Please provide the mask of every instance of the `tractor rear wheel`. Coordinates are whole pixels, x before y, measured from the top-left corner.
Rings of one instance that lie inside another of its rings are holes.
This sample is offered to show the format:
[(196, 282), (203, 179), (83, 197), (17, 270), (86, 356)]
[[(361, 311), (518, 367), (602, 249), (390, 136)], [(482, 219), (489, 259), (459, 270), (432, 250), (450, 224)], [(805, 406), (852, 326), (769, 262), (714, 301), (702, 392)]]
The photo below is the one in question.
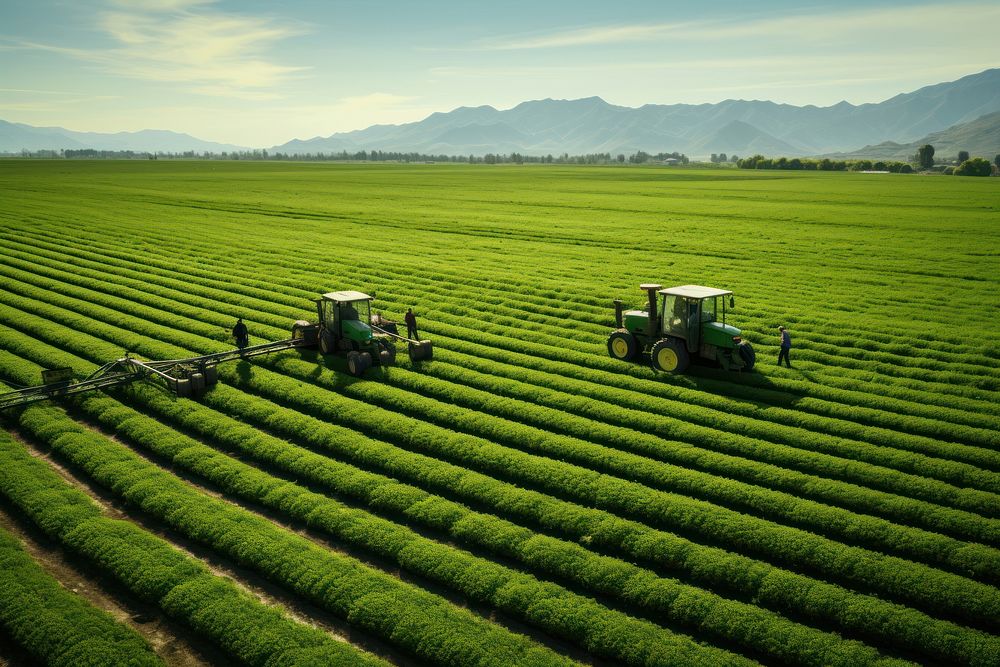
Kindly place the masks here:
[(638, 354), (638, 344), (633, 334), (626, 331), (616, 331), (612, 333), (607, 342), (607, 347), (610, 357), (625, 361), (630, 361), (635, 359)]
[(322, 354), (327, 355), (333, 354), (335, 351), (335, 343), (334, 336), (330, 333), (326, 331), (322, 331), (319, 338), (320, 350)]
[(652, 367), (656, 370), (678, 374), (683, 373), (689, 365), (689, 355), (683, 342), (673, 338), (666, 338), (654, 344), (650, 354)]
[(743, 370), (749, 371), (753, 369), (755, 365), (755, 352), (749, 342), (743, 342), (737, 347), (744, 364)]

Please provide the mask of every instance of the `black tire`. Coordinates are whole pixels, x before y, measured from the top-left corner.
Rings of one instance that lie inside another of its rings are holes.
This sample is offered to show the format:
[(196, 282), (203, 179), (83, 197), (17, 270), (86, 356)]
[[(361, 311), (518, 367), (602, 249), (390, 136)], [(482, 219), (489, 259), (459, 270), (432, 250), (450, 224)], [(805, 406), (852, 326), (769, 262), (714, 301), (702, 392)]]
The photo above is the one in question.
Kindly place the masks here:
[(370, 365), (370, 356), (369, 356), (367, 365), (361, 353), (354, 351), (350, 351), (347, 356), (347, 366), (349, 374), (355, 377), (361, 377), (367, 369), (368, 365)]
[(380, 352), (379, 357), (381, 365), (385, 366), (389, 366), (395, 363), (397, 352), (395, 347), (391, 342), (385, 341), (382, 344), (382, 349)]
[(203, 374), (199, 372), (194, 372), (189, 377), (192, 396), (197, 397), (201, 396), (204, 393), (206, 385), (205, 378)]
[(363, 367), (362, 374), (373, 366), (373, 359), (372, 355), (368, 352), (361, 352), (360, 355)]
[(650, 355), (652, 367), (656, 370), (677, 374), (685, 373), (690, 361), (688, 352), (682, 340), (671, 338), (667, 338), (659, 341), (653, 345)]
[(418, 343), (409, 343), (408, 352), (410, 358), (412, 362), (418, 362), (432, 359), (433, 353), (433, 348), (430, 341), (422, 341)]
[(616, 331), (612, 333), (607, 342), (607, 347), (609, 355), (613, 358), (625, 361), (633, 361), (638, 355), (639, 347), (634, 335), (626, 331)]
[(320, 352), (325, 355), (329, 355), (335, 353), (336, 349), (335, 341), (333, 335), (326, 331), (320, 333), (319, 344)]
[(743, 370), (748, 371), (752, 370), (754, 368), (756, 359), (755, 352), (749, 342), (742, 342), (738, 347), (739, 354), (745, 364)]

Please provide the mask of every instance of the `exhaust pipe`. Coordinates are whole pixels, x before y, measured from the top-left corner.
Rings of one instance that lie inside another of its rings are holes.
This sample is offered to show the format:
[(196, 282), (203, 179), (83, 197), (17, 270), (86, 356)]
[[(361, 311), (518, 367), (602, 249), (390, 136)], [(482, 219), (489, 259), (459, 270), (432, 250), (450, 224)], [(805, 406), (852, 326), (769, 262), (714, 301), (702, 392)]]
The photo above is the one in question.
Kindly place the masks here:
[(657, 291), (663, 288), (658, 284), (642, 284), (639, 289), (646, 290), (648, 297), (648, 311), (649, 315), (648, 324), (648, 334), (650, 338), (654, 338), (658, 322), (657, 301)]
[(619, 299), (614, 299), (615, 317), (615, 322), (616, 328), (621, 329), (623, 326), (623, 302)]

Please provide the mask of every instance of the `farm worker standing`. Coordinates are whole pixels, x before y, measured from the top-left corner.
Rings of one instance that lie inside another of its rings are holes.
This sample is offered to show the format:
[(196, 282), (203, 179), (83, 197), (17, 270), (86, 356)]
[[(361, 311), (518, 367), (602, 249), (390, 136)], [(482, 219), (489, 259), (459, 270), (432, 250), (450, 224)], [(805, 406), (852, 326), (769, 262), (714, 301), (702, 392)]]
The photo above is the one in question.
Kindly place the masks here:
[(792, 344), (790, 334), (783, 326), (779, 326), (780, 342), (780, 349), (777, 364), (780, 366), (782, 359), (784, 359), (787, 367), (791, 369), (789, 354)]
[(239, 318), (231, 333), (235, 338), (237, 347), (242, 350), (248, 346), (249, 338), (248, 330), (241, 317)]
[(407, 338), (419, 341), (415, 314), (412, 312), (412, 308), (409, 308), (404, 318), (407, 328)]

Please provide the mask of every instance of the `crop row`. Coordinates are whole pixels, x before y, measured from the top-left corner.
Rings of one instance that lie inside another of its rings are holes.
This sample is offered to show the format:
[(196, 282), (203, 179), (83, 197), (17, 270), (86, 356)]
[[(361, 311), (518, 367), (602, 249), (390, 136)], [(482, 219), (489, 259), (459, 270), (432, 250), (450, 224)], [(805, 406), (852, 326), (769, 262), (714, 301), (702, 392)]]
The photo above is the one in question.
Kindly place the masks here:
[[(244, 665), (298, 665), (308, 663), (334, 665), (377, 665), (385, 663), (323, 633), (294, 621), (238, 589), (232, 582), (212, 574), (203, 564), (171, 547), (168, 543), (128, 522), (106, 518), (88, 496), (70, 486), (43, 461), (30, 456), (24, 446), (13, 441), (5, 431), (0, 434), (0, 493), (64, 547), (119, 582), (134, 595), (157, 606), (214, 643)], [(81, 615), (71, 615), (67, 608), (64, 618), (74, 624), (59, 631), (52, 618), (45, 637), (34, 637), (37, 643), (56, 643), (64, 649), (62, 656), (71, 665), (150, 664), (141, 641), (121, 642), (132, 654), (119, 662), (106, 653), (87, 661), (88, 652), (98, 644), (101, 630)], [(22, 419), (43, 430), (54, 409), (27, 411)], [(61, 446), (73, 447), (72, 437), (64, 435)], [(80, 642), (80, 633), (87, 633), (93, 640)], [(58, 663), (60, 657), (49, 654), (46, 659)], [(58, 424), (48, 426), (58, 433)]]
[[(923, 412), (929, 415), (929, 424), (933, 425), (935, 437), (941, 437), (941, 420), (950, 418), (961, 419), (969, 419), (968, 415), (960, 411), (954, 410), (953, 401), (951, 405), (942, 405), (943, 410), (938, 410), (933, 413), (927, 413), (925, 407)], [(955, 435), (954, 437), (977, 437), (971, 433), (977, 433), (979, 437), (994, 438), (988, 442), (996, 443), (992, 430), (984, 431), (981, 427), (983, 426), (982, 417), (966, 425), (970, 426), (979, 427), (979, 431), (964, 431)], [(447, 309), (441, 316), (453, 320), (470, 315), (468, 303), (469, 299), (463, 299), (461, 307)], [(550, 337), (550, 344), (557, 347), (564, 347), (568, 344), (575, 344), (565, 334), (565, 328), (555, 329), (550, 328), (554, 337)], [(612, 362), (601, 355), (597, 357), (611, 370), (623, 368), (625, 366), (617, 362)], [(589, 345), (581, 346), (581, 351), (588, 351), (592, 357), (594, 350), (603, 351), (603, 334), (599, 346)], [(453, 288), (449, 287), (449, 293), (442, 295), (441, 300), (446, 301), (457, 298)], [(914, 400), (922, 399), (922, 403), (934, 399), (925, 395), (920, 397), (910, 397)], [(473, 318), (476, 327), (482, 326), (483, 316)], [(413, 291), (413, 298), (427, 297), (419, 291)], [(522, 329), (526, 322), (520, 320), (517, 329)], [(414, 278), (408, 276), (408, 282), (413, 282)], [(898, 428), (900, 424), (893, 424), (893, 428)], [(866, 379), (866, 383), (870, 381), (870, 374)], [(838, 376), (842, 374), (838, 369)], [(326, 274), (328, 269), (323, 269)], [(240, 270), (234, 267), (234, 271)]]
[[(410, 273), (407, 277), (407, 282), (419, 281), (419, 278), (415, 277)], [(245, 268), (241, 266), (233, 266), (230, 271), (245, 271)], [(186, 249), (180, 257), (188, 256), (190, 253), (190, 249)], [(123, 254), (121, 255), (126, 258), (119, 261), (128, 262), (131, 258), (126, 255)], [(427, 296), (421, 292), (417, 292), (414, 296), (418, 298), (422, 296)], [(924, 399), (933, 401), (934, 396), (925, 396)], [(328, 267), (324, 268), (324, 273), (328, 272)], [(245, 289), (242, 285), (236, 289)], [(119, 254), (115, 253), (111, 253), (112, 255), (119, 256)], [(922, 382), (926, 382), (926, 378), (922, 378)], [(199, 274), (204, 274), (204, 271), (200, 271)], [(193, 269), (188, 268), (187, 271), (192, 271)], [(426, 287), (422, 286), (421, 289), (427, 289)], [(452, 287), (447, 288), (452, 291), (453, 287)], [(174, 268), (177, 269), (176, 264), (174, 264)], [(148, 267), (154, 269), (156, 267)], [(866, 379), (870, 379), (869, 375)], [(942, 415), (938, 415), (939, 419)], [(469, 310), (466, 308), (466, 312)], [(106, 254), (108, 252), (105, 250)]]
[[(907, 540), (892, 536), (893, 531), (900, 532), (897, 527), (852, 514), (832, 514), (828, 508), (764, 490), (750, 487), (742, 489), (736, 484), (677, 470), (667, 470), (671, 485), (679, 484), (680, 490), (699, 492), (717, 501), (728, 499), (776, 518), (790, 519), (797, 525), (831, 529), (873, 546), (882, 547), (886, 544), (908, 544), (910, 553), (921, 559), (948, 564), (963, 572), (972, 572), (978, 575), (994, 573), (998, 569), (991, 564), (989, 553), (977, 553), (967, 545), (930, 536)], [(540, 410), (530, 405), (518, 405), (510, 410), (503, 410), (496, 399), (490, 398), (489, 409), (490, 414), (520, 415), (522, 419)], [(650, 463), (624, 458), (621, 470), (630, 471), (646, 482), (658, 482), (661, 474), (642, 474), (642, 470), (649, 467)], [(574, 458), (579, 462), (585, 454), (585, 443), (577, 443), (557, 453), (561, 458)], [(634, 449), (636, 437), (641, 441), (644, 436), (630, 434), (608, 443)], [(545, 414), (538, 417), (537, 424), (558, 424), (569, 419), (556, 413), (555, 417)], [(666, 443), (651, 438), (651, 443), (643, 453), (656, 454)], [(621, 459), (625, 456), (598, 450), (595, 455), (607, 465), (610, 457), (616, 456)], [(732, 476), (738, 472), (738, 465), (727, 470), (714, 470)], [(705, 454), (693, 453), (688, 459), (697, 458), (699, 463), (704, 464)], [(412, 387), (427, 390), (428, 379), (422, 378), (421, 383)], [(581, 429), (593, 431), (592, 422), (581, 422)], [(524, 434), (507, 432), (508, 439), (513, 436), (515, 442)], [(762, 480), (769, 485), (774, 484), (775, 476)], [(855, 528), (841, 526), (844, 522), (858, 526)], [(407, 378), (407, 375), (395, 374), (393, 378)], [(536, 401), (540, 398), (536, 390), (533, 394)], [(453, 393), (445, 398), (453, 399), (457, 396)], [(955, 517), (948, 516), (949, 522), (953, 522)], [(556, 396), (557, 403), (565, 400)], [(626, 419), (621, 423), (628, 423), (633, 420)], [(874, 542), (869, 536), (877, 536)]]
[[(863, 518), (840, 514), (838, 522), (856, 525), (855, 530), (849, 527), (840, 529), (858, 539), (868, 535), (880, 535), (877, 539), (878, 545), (913, 542), (912, 554), (922, 553), (921, 558), (929, 558), (933, 561), (950, 562), (962, 572), (972, 571), (989, 574), (997, 569), (990, 565), (990, 556), (988, 551), (977, 553), (966, 545), (926, 535), (920, 540), (894, 538), (890, 535), (901, 530), (894, 526)], [(803, 503), (787, 496), (778, 496), (765, 490), (749, 488), (741, 490), (733, 498), (751, 507), (766, 508), (774, 515), (791, 517), (797, 522), (818, 521), (819, 528), (826, 526), (836, 529), (839, 525), (829, 513), (816, 519), (811, 511), (795, 511)], [(657, 475), (650, 477), (642, 473), (643, 468), (648, 469), (652, 463), (630, 459), (625, 455), (597, 449), (597, 458), (605, 466), (616, 457), (623, 461), (621, 470), (648, 482), (656, 479)], [(721, 486), (709, 479), (695, 476), (688, 488), (706, 493), (715, 492), (714, 499), (725, 498), (728, 486), (735, 492), (739, 487), (730, 482)], [(631, 442), (644, 436), (627, 434), (611, 443), (628, 449), (636, 447)], [(505, 425), (507, 438), (537, 439), (546, 435), (530, 432), (526, 436), (515, 428), (513, 432)], [(534, 406), (519, 404), (509, 411), (511, 415), (528, 415), (541, 409)], [(564, 450), (571, 452), (570, 458), (583, 456), (586, 452), (585, 443), (577, 443), (572, 447), (568, 447)], [(671, 485), (681, 483), (683, 489), (683, 473), (668, 469)], [(539, 418), (542, 422), (551, 423), (565, 422), (568, 418), (557, 413), (555, 419), (547, 414)], [(497, 399), (489, 395), (488, 400), (491, 413), (503, 412)], [(656, 453), (659, 441), (650, 444), (645, 453)], [(397, 380), (411, 377), (401, 371), (391, 376)], [(455, 388), (446, 398), (455, 399), (460, 388)], [(761, 497), (760, 503), (754, 504), (753, 493)], [(422, 378), (421, 383), (425, 389), (429, 380)], [(455, 424), (455, 420), (447, 417), (444, 422)], [(556, 452), (562, 458), (567, 458), (565, 452)], [(495, 440), (497, 434), (485, 433)], [(556, 402), (565, 400), (555, 397)], [(987, 503), (985, 507), (991, 507), (992, 503)]]
[[(233, 559), (369, 632), (382, 637), (426, 662), (451, 665), (570, 664), (567, 660), (525, 638), (448, 603), (434, 595), (333, 552), (230, 503), (206, 495), (119, 444), (82, 427), (51, 407), (29, 407), (18, 417), (20, 426), (117, 496), (168, 525), (185, 536)], [(278, 503), (286, 490), (283, 483), (268, 488)], [(10, 357), (4, 357), (5, 370), (15, 365)]]
[[(314, 412), (343, 423), (347, 421), (391, 439), (484, 471), (513, 478), (585, 504), (635, 516), (741, 550), (890, 594), (898, 598), (991, 625), (997, 621), (998, 597), (996, 590), (928, 567), (844, 545), (822, 537), (739, 514), (562, 463), (511, 450), (471, 436), (461, 436), (440, 427), (433, 426), (346, 399), (334, 400), (330, 392), (320, 391), (321, 399), (303, 402)], [(328, 372), (317, 376), (315, 365), (295, 359), (295, 355), (262, 362), (311, 381), (325, 383), (370, 403), (388, 405), (398, 412), (417, 414), (444, 407), (415, 395), (404, 396), (376, 383), (355, 383), (342, 387), (336, 376)], [(70, 307), (86, 310), (92, 317), (122, 324), (139, 331), (152, 325), (118, 313), (74, 301)], [(180, 342), (195, 350), (218, 351), (218, 347), (178, 330), (152, 326), (153, 335)], [(273, 388), (285, 378), (276, 375), (268, 391), (282, 397), (284, 393)], [(93, 325), (83, 320), (79, 330), (86, 330)], [(377, 414), (366, 415), (364, 410), (377, 410)]]
[[(138, 633), (66, 589), (26, 553), (15, 536), (0, 527), (0, 629), (33, 657), (46, 664), (62, 666), (97, 665), (109, 662), (121, 665), (159, 665), (163, 663)], [(0, 449), (11, 446), (11, 438), (6, 432), (0, 431)]]
[[(592, 313), (594, 325), (604, 323), (607, 319), (607, 300), (598, 296), (587, 298), (588, 292), (575, 289), (569, 293), (538, 286), (536, 281), (520, 279), (514, 276), (505, 276), (503, 280), (476, 279), (463, 272), (436, 267), (433, 274), (424, 278), (429, 285), (445, 283), (473, 287), (481, 293), (491, 291), (505, 291), (514, 288), (523, 302), (542, 308), (562, 309), (563, 315), (570, 314), (578, 317), (585, 312)], [(421, 271), (417, 278), (423, 275), (427, 267), (417, 263), (407, 263), (405, 258), (400, 258), (393, 264), (411, 275)], [(216, 239), (202, 241), (197, 248), (208, 257), (217, 251)], [(878, 336), (870, 336), (863, 340), (856, 338), (844, 338), (842, 347), (852, 343), (877, 344)], [(918, 340), (906, 345), (897, 345), (895, 352), (901, 355), (915, 346), (926, 346), (926, 341)], [(156, 239), (158, 249), (178, 240), (176, 236), (161, 236)], [(196, 242), (185, 235), (185, 245), (178, 253), (189, 253)], [(953, 342), (960, 348), (968, 341), (949, 341), (949, 346), (940, 353), (953, 351)], [(796, 286), (795, 296), (800, 299), (802, 286)], [(633, 284), (617, 288), (634, 291)], [(542, 297), (534, 296), (535, 292), (547, 295)], [(572, 303), (572, 311), (566, 307), (566, 303)], [(253, 250), (249, 245), (246, 250)], [(824, 322), (824, 329), (829, 324)], [(538, 312), (536, 307), (533, 312)]]
[[(251, 421), (295, 439), (307, 438), (316, 447), (335, 451), (337, 455), (455, 495), (564, 534), (576, 540), (680, 572), (711, 587), (734, 590), (754, 598), (759, 603), (837, 625), (862, 636), (874, 635), (881, 641), (935, 654), (972, 657), (982, 652), (984, 636), (877, 599), (853, 594), (840, 588), (713, 548), (700, 546), (662, 532), (595, 510), (587, 509), (508, 484), (447, 464), (370, 440), (350, 431), (272, 406), (250, 396), (230, 395), (224, 407)], [(270, 387), (275, 379), (285, 380), (272, 393), (278, 396), (299, 394), (310, 387), (269, 374), (254, 380), (253, 388), (259, 391)], [(86, 343), (78, 333), (71, 342), (94, 360), (107, 357), (109, 344), (101, 342)], [(159, 352), (174, 356), (177, 349), (157, 344)], [(810, 589), (815, 593), (803, 599), (797, 591)], [(328, 392), (313, 392), (321, 402)], [(204, 399), (214, 401), (215, 392), (208, 393)], [(865, 609), (861, 617), (851, 610)], [(118, 328), (106, 327), (109, 332), (118, 333)]]
[[(227, 494), (253, 502), (334, 537), (338, 543), (346, 543), (392, 561), (412, 573), (451, 588), (471, 600), (489, 605), (554, 635), (576, 643), (589, 652), (631, 664), (646, 665), (663, 664), (664, 659), (707, 664), (743, 664), (735, 655), (701, 646), (688, 639), (646, 621), (638, 620), (557, 586), (421, 536), (411, 530), (323, 496), (235, 460), (130, 409), (109, 398), (88, 398), (80, 404), (85, 413), (103, 426), (179, 468), (191, 471)], [(856, 664), (859, 659), (870, 663), (877, 654), (848, 645), (842, 656), (835, 650), (830, 654), (843, 664)], [(137, 387), (135, 391), (163, 407), (174, 402), (149, 387)], [(22, 378), (33, 376), (37, 369), (6, 360), (7, 373), (24, 368)], [(203, 415), (210, 430), (219, 429), (221, 421), (206, 410)], [(798, 652), (804, 657), (818, 648), (813, 644)], [(840, 641), (835, 637), (824, 637), (829, 646)]]
[[(935, 416), (939, 419), (941, 419), (942, 415), (941, 416), (940, 414)], [(943, 415), (946, 416), (948, 415)]]
[[(792, 622), (756, 607), (717, 596), (658, 576), (626, 562), (596, 555), (572, 543), (546, 537), (381, 476), (368, 473), (281, 441), (196, 403), (174, 401), (148, 388), (132, 387), (127, 395), (180, 427), (283, 472), (415, 520), (433, 530), (446, 530), (451, 538), (489, 549), (502, 558), (513, 558), (534, 569), (573, 582), (719, 640), (743, 646), (745, 650), (803, 664), (868, 664), (880, 658), (871, 649)], [(283, 512), (396, 561), (409, 570), (459, 589), (461, 593), (538, 623), (535, 610), (546, 608), (544, 597), (555, 592), (555, 586), (542, 587), (523, 575), (512, 575), (499, 566), (481, 563), (465, 554), (442, 554), (440, 548), (421, 547), (419, 538), (387, 522), (361, 517), (330, 501), (300, 490), (297, 495), (284, 483), (280, 506)], [(263, 479), (263, 474), (162, 426), (142, 419), (110, 399), (89, 399), (81, 405), (87, 414), (119, 434), (214, 482), (224, 490), (270, 506), (268, 491), (278, 482)], [(630, 647), (622, 661), (634, 656), (650, 664), (655, 660), (643, 651), (644, 644), (625, 622), (599, 610), (590, 611), (591, 622), (615, 628), (615, 634)], [(75, 361), (39, 343), (7, 337), (15, 351), (67, 363)], [(210, 399), (223, 405), (238, 392), (220, 384)], [(517, 609), (497, 592), (516, 583), (519, 588)], [(548, 621), (548, 630), (567, 635), (558, 618)], [(587, 640), (590, 651), (607, 654), (607, 648)], [(477, 576), (452, 577), (461, 571), (475, 572)], [(585, 608), (564, 614), (568, 618), (584, 613)], [(560, 594), (565, 606), (572, 602), (570, 595)], [(691, 650), (681, 644), (673, 654)], [(483, 580), (490, 580), (496, 591), (483, 585)], [(77, 363), (78, 370), (94, 370)]]
[[(690, 441), (692, 440), (698, 443), (718, 446), (723, 445), (734, 439), (740, 440), (739, 437), (721, 434), (717, 431), (707, 431), (702, 435), (698, 435), (697, 427), (675, 419), (671, 419), (668, 423), (668, 432), (664, 435), (685, 436), (684, 439)], [(912, 493), (915, 487), (926, 487), (927, 483), (921, 484), (918, 482), (914, 485), (914, 479), (910, 476), (904, 476), (893, 486), (892, 490), (908, 489)], [(767, 451), (774, 448), (765, 446), (761, 448), (758, 442), (747, 447), (746, 445), (740, 446), (734, 451), (731, 444), (728, 452), (738, 454), (749, 449), (759, 453), (759, 450)], [(809, 471), (808, 463), (804, 466), (800, 459), (813, 460), (823, 455), (817, 455), (799, 454), (797, 459), (791, 459), (796, 463), (795, 467), (800, 469), (804, 468)], [(980, 501), (970, 507), (980, 511), (996, 506), (992, 498), (988, 498), (984, 501)], [(776, 460), (773, 454), (770, 461), (781, 464), (788, 465), (789, 456), (787, 448), (778, 452), (785, 451), (783, 456), (779, 455)], [(930, 467), (935, 471), (943, 465), (948, 465), (953, 467), (961, 464), (953, 464), (941, 463), (937, 461), (928, 461), (924, 468)], [(878, 475), (869, 475), (870, 483), (875, 482), (880, 482), (884, 484), (887, 480), (881, 469)], [(925, 490), (923, 497), (932, 499), (941, 502), (940, 491), (937, 497), (933, 495), (928, 495)], [(815, 437), (808, 443), (817, 446), (822, 446), (822, 442), (819, 442)], [(946, 491), (953, 497), (956, 490), (952, 487), (945, 487)], [(219, 338), (219, 330), (213, 330), (209, 335), (214, 338)], [(958, 469), (953, 473), (957, 475), (964, 471), (968, 472), (968, 467)], [(984, 473), (978, 471), (967, 473), (971, 475), (978, 474), (981, 479)], [(841, 470), (842, 466), (838, 464), (832, 468), (836, 470)], [(961, 478), (960, 482), (967, 483), (972, 480)], [(944, 502), (954, 502), (955, 498), (948, 498)], [(965, 492), (964, 495), (973, 496), (974, 492)], [(680, 411), (683, 413), (691, 413), (690, 409)], [(744, 422), (744, 424), (750, 424), (752, 429), (754, 422)], [(197, 316), (197, 313), (189, 313), (189, 316)], [(687, 435), (693, 431), (696, 435)], [(173, 302), (166, 302), (170, 305), (173, 306)], [(953, 449), (957, 449), (961, 446), (954, 446)], [(889, 482), (893, 479), (890, 474)], [(23, 277), (25, 274), (17, 274)], [(818, 441), (819, 445), (815, 445)], [(686, 417), (690, 415), (685, 414)], [(987, 477), (985, 479), (991, 479)]]
[[(927, 496), (940, 498), (939, 484), (927, 490), (914, 492), (911, 488), (906, 497), (843, 482), (722, 453), (710, 452), (681, 442), (661, 445), (656, 451), (643, 452), (650, 457), (783, 491), (802, 497), (910, 524), (920, 525), (931, 530), (991, 544), (998, 545), (997, 522), (966, 511), (952, 509), (913, 498)], [(658, 420), (655, 411), (644, 409), (647, 404), (652, 407), (657, 401), (654, 397), (643, 398), (635, 393), (559, 375), (541, 365), (535, 370), (519, 368), (503, 363), (506, 353), (493, 353), (485, 360), (473, 345), (450, 339), (446, 348), (435, 352), (435, 364), (426, 369), (425, 373), (455, 382), (463, 380), (470, 384), (512, 398), (531, 396), (533, 402), (605, 423), (635, 427), (633, 446), (655, 431)], [(997, 505), (987, 496), (978, 508), (979, 514), (988, 515)], [(734, 416), (729, 422), (743, 429), (745, 422)], [(954, 505), (955, 499), (945, 495), (943, 504)], [(913, 477), (911, 486), (920, 486), (923, 480)]]

